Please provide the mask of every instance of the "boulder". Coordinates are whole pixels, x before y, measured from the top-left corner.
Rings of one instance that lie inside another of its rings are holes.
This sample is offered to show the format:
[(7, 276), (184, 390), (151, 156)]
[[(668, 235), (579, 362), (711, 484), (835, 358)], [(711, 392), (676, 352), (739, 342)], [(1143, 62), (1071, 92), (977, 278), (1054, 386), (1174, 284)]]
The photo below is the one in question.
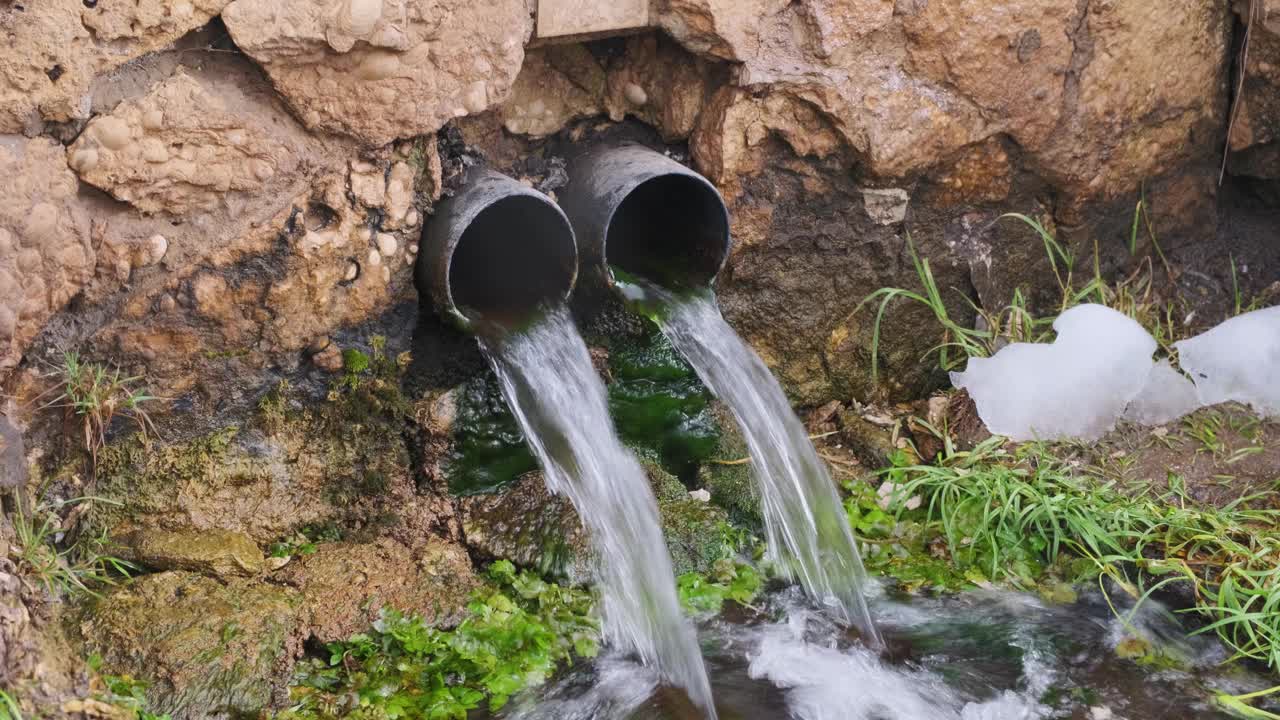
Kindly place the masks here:
[(96, 255), (90, 235), (90, 216), (77, 200), (78, 182), (66, 163), (66, 154), (61, 144), (46, 138), (0, 138), (0, 176), (7, 178), (5, 191), (0, 197), (0, 376), (17, 364), (30, 342), (53, 315), (62, 309), (93, 277)]

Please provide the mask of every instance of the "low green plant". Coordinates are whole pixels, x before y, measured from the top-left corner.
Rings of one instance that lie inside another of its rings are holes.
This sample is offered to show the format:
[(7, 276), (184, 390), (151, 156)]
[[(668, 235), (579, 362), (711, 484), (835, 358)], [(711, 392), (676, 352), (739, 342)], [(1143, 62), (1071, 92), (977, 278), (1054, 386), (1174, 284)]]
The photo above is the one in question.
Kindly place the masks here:
[(29, 510), (20, 501), (12, 517), (12, 521), (16, 542), (11, 552), (16, 553), (14, 559), (24, 574), (36, 578), (49, 593), (97, 595), (97, 588), (114, 584), (117, 578), (127, 577), (137, 570), (133, 565), (112, 555), (106, 534), (81, 538), (67, 546), (59, 548), (59, 537), (62, 532), (62, 521), (58, 510), (71, 505), (90, 502), (109, 502), (102, 499), (85, 497), (55, 502), (41, 502)]
[(528, 571), (518, 572), (510, 562), (500, 560), (489, 567), (487, 575), (492, 585), (476, 593), (468, 607), (468, 616), (453, 630), (434, 629), (422, 616), (410, 616), (385, 608), (371, 631), (326, 646), (327, 657), (301, 662), (291, 694), (295, 703), (282, 717), (312, 719), (337, 717), (464, 719), (468, 711), (486, 703), (491, 712), (501, 708), (515, 692), (544, 682), (562, 664), (577, 657), (593, 657), (598, 653), (599, 625), (593, 614), (593, 598), (587, 591), (550, 584)]
[(62, 363), (56, 370), (63, 390), (49, 405), (63, 408), (78, 419), (81, 426), (84, 446), (96, 465), (98, 452), (106, 443), (106, 432), (116, 415), (132, 419), (145, 439), (155, 428), (145, 407), (158, 399), (137, 387), (143, 376), (125, 376), (117, 369), (110, 369), (100, 364), (82, 361), (77, 352), (64, 352)]
[(311, 555), (317, 551), (317, 543), (341, 540), (341, 531), (337, 526), (330, 524), (306, 525), (289, 537), (270, 544), (268, 548), (269, 556), (277, 558), (283, 558), (298, 555)]
[(732, 558), (721, 558), (713, 566), (710, 572), (705, 574), (694, 572), (682, 574), (677, 581), (678, 597), (686, 611), (695, 615), (715, 615), (721, 611), (725, 602), (730, 600), (749, 609), (763, 588), (763, 579), (758, 571), (751, 564)]

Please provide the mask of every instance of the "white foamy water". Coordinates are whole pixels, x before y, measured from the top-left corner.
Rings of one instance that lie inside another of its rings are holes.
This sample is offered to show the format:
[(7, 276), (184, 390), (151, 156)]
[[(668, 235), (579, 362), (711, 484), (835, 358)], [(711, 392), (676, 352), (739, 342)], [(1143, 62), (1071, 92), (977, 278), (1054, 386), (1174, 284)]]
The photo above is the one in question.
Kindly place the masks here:
[(775, 378), (754, 351), (750, 349), (724, 320), (710, 291), (678, 299), (665, 290), (649, 287), (644, 290), (663, 304), (659, 319), (662, 330), (714, 394), (729, 406), (742, 430), (750, 452), (753, 473), (759, 487), (770, 553), (780, 570), (799, 582), (816, 601), (828, 608), (841, 622), (856, 624), (872, 645), (882, 644), (872, 622), (862, 592), (866, 575), (833, 480)]
[(1052, 662), (1030, 637), (1019, 637), (1014, 641), (1023, 652), (1023, 670), (1018, 690), (1005, 690), (986, 700), (968, 699), (932, 671), (888, 664), (878, 654), (862, 646), (841, 647), (829, 640), (834, 634), (802, 606), (792, 604), (785, 622), (763, 627), (750, 657), (749, 675), (754, 679), (767, 680), (784, 691), (789, 715), (796, 720), (1032, 720), (1047, 717), (1051, 710), (1036, 700), (1055, 681)]
[(586, 526), (599, 560), (598, 570), (607, 638), (618, 650), (634, 653), (670, 684), (683, 688), (708, 717), (715, 718), (709, 682), (692, 625), (686, 621), (679, 606), (671, 563), (661, 531), (657, 507), (646, 475), (635, 457), (618, 440), (610, 417), (605, 388), (592, 365), (588, 350), (566, 308), (556, 308), (527, 330), (481, 340), (481, 346), (500, 379), (505, 396), (542, 468), (550, 491), (569, 497)]

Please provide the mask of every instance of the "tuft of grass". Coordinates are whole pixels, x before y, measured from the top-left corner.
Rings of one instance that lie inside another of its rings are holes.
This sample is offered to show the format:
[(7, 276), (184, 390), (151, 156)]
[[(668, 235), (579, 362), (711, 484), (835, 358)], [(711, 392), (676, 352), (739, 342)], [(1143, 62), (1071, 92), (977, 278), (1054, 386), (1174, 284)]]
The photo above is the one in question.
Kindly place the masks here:
[(106, 445), (106, 433), (115, 417), (120, 416), (133, 420), (145, 440), (155, 429), (145, 406), (159, 399), (136, 387), (142, 376), (125, 376), (117, 369), (109, 369), (103, 365), (82, 361), (77, 352), (64, 352), (62, 363), (56, 370), (62, 389), (62, 393), (46, 406), (63, 407), (68, 415), (76, 417), (81, 426), (84, 446), (96, 467), (99, 450)]
[(108, 502), (100, 499), (84, 497), (51, 503), (39, 503), (32, 509), (26, 511), (20, 501), (11, 519), (17, 544), (10, 550), (22, 574), (36, 578), (48, 593), (55, 594), (98, 596), (97, 588), (115, 584), (117, 578), (126, 577), (137, 570), (133, 565), (110, 554), (108, 541), (105, 534), (80, 539), (65, 547), (59, 548), (63, 532), (62, 521), (57, 511), (67, 506), (94, 501)]
[[(1177, 339), (1173, 303), (1160, 301), (1155, 290), (1153, 265), (1149, 256), (1129, 275), (1110, 285), (1101, 275), (1098, 250), (1095, 246), (1092, 275), (1081, 285), (1075, 271), (1077, 259), (1071, 250), (1056, 240), (1040, 221), (1024, 214), (1008, 213), (999, 218), (1016, 220), (1029, 226), (1041, 240), (1059, 291), (1059, 299), (1052, 311), (1045, 314), (1035, 313), (1021, 288), (1015, 289), (1009, 304), (994, 311), (979, 307), (965, 294), (960, 295), (981, 320), (975, 327), (965, 327), (951, 317), (927, 258), (920, 258), (909, 235), (908, 250), (922, 291), (891, 287), (879, 288), (863, 299), (858, 308), (878, 300), (870, 347), (872, 382), (879, 380), (879, 349), (885, 312), (895, 300), (904, 299), (924, 305), (932, 312), (943, 332), (942, 341), (925, 354), (937, 353), (937, 366), (944, 370), (956, 369), (971, 357), (988, 357), (1008, 342), (1050, 342), (1054, 336), (1052, 325), (1057, 316), (1075, 306), (1085, 303), (1103, 304), (1132, 317), (1150, 332), (1165, 353), (1173, 353), (1172, 345)], [(1136, 253), (1138, 233), (1144, 219), (1154, 247), (1169, 271), (1145, 208), (1145, 200), (1139, 200), (1128, 246)]]
[(278, 717), (295, 720), (348, 717), (409, 717), (465, 720), (469, 711), (486, 703), (491, 712), (500, 709), (516, 691), (545, 682), (561, 664), (575, 656), (594, 657), (598, 651), (599, 626), (593, 615), (593, 598), (586, 591), (549, 584), (528, 571), (518, 572), (508, 560), (492, 563), (487, 573), (492, 586), (477, 593), (468, 607), (469, 615), (455, 630), (437, 630), (420, 616), (410, 616), (385, 608), (371, 631), (326, 646), (327, 656), (301, 663), (291, 693), (294, 705)]
[[(992, 438), (969, 452), (949, 452), (938, 465), (907, 465), (883, 471), (896, 486), (889, 503), (896, 519), (917, 521), (944, 544), (951, 562), (960, 570), (975, 570), (992, 580), (1003, 580), (1021, 587), (1032, 587), (1052, 567), (1078, 581), (1095, 579), (1106, 593), (1106, 579), (1136, 600), (1126, 619), (1155, 592), (1172, 583), (1189, 583), (1196, 606), (1185, 611), (1197, 614), (1207, 623), (1195, 633), (1213, 633), (1240, 658), (1249, 658), (1280, 670), (1280, 511), (1272, 508), (1275, 498), (1267, 494), (1244, 497), (1221, 508), (1199, 507), (1185, 492), (1183, 483), (1171, 481), (1163, 494), (1130, 493), (1054, 458), (1041, 443), (1027, 443), (1010, 452), (1001, 446), (1002, 439)], [(906, 510), (907, 498), (923, 497), (923, 505), (916, 511)]]
[(23, 720), (20, 708), (14, 698), (7, 692), (0, 690), (0, 720)]

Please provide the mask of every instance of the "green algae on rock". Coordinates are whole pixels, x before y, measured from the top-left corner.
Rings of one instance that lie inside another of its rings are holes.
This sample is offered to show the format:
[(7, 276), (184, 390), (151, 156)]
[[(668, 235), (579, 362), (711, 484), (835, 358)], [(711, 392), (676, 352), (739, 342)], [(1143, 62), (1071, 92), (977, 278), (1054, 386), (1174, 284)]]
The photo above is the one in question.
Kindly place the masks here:
[(520, 476), (536, 469), (537, 464), (503, 398), (496, 379), (487, 374), (471, 379), (461, 387), (456, 403), (456, 417), (453, 426), (454, 441), (448, 462), (449, 487), (452, 493), (463, 496), (498, 492), (514, 484)]
[(144, 679), (150, 684), (148, 696), (155, 712), (169, 714), (176, 720), (222, 715), (251, 715), (270, 705), (274, 690), (284, 684), (292, 658), (301, 648), (301, 637), (297, 634), (300, 597), (295, 591), (235, 578), (224, 582), (191, 573), (173, 571), (140, 577), (110, 593), (93, 607), (81, 629), (91, 652), (101, 655), (103, 671)]
[(503, 492), (468, 496), (461, 499), (462, 528), (466, 543), (472, 552), (485, 559), (507, 559), (521, 567), (534, 569), (545, 575), (570, 578), (585, 577), (589, 573), (591, 557), (584, 530), (574, 508), (565, 498), (552, 495), (546, 488), (542, 474), (536, 471), (524, 474)]
[(692, 370), (660, 333), (649, 328), (646, 335), (631, 342), (620, 343), (610, 350), (609, 365), (613, 381), (609, 386), (610, 409), (620, 435), (630, 445), (654, 450), (666, 469), (683, 478), (695, 473), (699, 464), (711, 456), (720, 437), (720, 429), (709, 409), (711, 396)]

